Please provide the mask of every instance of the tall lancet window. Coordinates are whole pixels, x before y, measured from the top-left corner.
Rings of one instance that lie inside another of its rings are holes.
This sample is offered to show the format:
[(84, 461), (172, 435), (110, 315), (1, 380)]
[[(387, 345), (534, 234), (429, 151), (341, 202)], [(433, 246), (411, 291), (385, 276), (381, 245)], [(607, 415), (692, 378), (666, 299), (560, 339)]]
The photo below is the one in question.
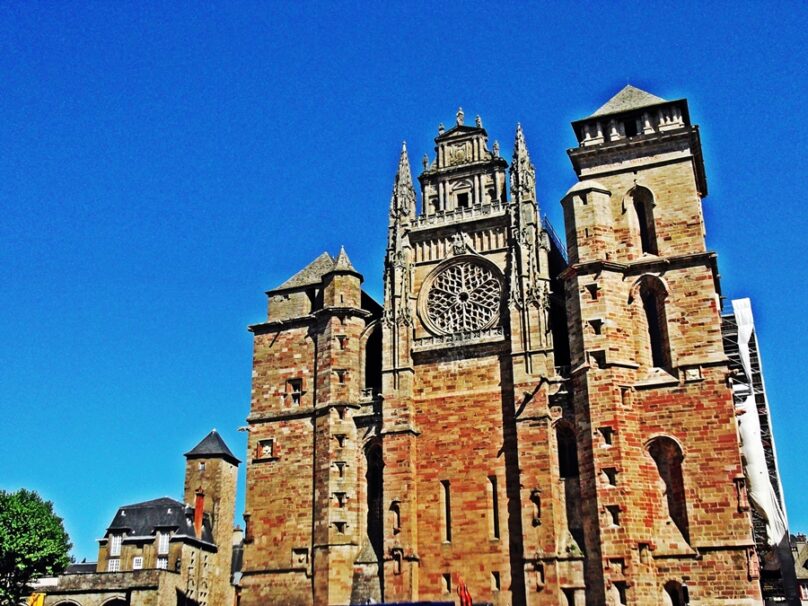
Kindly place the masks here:
[(634, 312), (638, 318), (637, 330), (640, 343), (639, 361), (656, 368), (671, 368), (670, 344), (665, 303), (667, 296), (667, 290), (660, 279), (651, 275), (646, 275), (641, 278), (632, 292), (632, 299), (628, 302), (637, 306)]
[(678, 528), (685, 540), (689, 542), (689, 528), (682, 469), (683, 455), (681, 449), (676, 441), (668, 437), (663, 436), (653, 439), (648, 445), (648, 451), (656, 465), (660, 480), (660, 488), (663, 492), (662, 504), (663, 516), (671, 519)]
[(639, 186), (635, 186), (629, 194), (630, 199), (636, 216), (639, 235), (639, 242), (642, 253), (657, 255), (658, 251), (654, 214), (653, 210), (654, 202), (652, 193), (646, 188)]

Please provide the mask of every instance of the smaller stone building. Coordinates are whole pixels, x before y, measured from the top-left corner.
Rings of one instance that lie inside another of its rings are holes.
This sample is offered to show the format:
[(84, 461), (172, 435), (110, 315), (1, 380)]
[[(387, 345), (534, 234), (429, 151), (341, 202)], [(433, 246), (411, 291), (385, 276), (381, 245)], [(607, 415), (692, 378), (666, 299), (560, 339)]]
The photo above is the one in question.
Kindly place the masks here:
[(47, 590), (44, 606), (226, 606), (235, 602), (235, 592), (231, 580), (233, 545), (233, 527), (238, 460), (214, 429), (195, 447), (186, 454), (184, 502), (166, 497), (120, 507), (99, 543), (98, 563), (72, 567)]

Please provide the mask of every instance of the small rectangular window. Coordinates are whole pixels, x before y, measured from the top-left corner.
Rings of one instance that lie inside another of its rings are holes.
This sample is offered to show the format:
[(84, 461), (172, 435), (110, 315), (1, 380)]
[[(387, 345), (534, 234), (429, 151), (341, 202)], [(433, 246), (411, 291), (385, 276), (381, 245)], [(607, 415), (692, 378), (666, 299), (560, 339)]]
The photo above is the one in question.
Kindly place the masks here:
[(444, 542), (451, 542), (452, 538), (451, 519), (451, 503), (450, 482), (447, 480), (441, 480), (441, 512), (443, 520), (443, 538)]
[(166, 570), (168, 567), (168, 558), (166, 557), (158, 557), (157, 560), (157, 568), (160, 569)]
[(108, 560), (108, 566), (107, 568), (108, 572), (119, 572), (120, 570), (120, 559), (116, 558)]
[(302, 386), (302, 379), (297, 378), (295, 379), (291, 379), (287, 381), (287, 391), (290, 397), (290, 399), (293, 405), (298, 406), (301, 404), (302, 397), (303, 393)]
[(469, 208), (469, 193), (461, 193), (457, 195), (457, 204), (458, 208)]
[(133, 570), (139, 570), (143, 568), (143, 557), (141, 556), (135, 556), (133, 559), (133, 567), (132, 565)]
[(112, 535), (110, 538), (110, 543), (109, 556), (119, 556), (121, 552), (121, 545), (122, 539), (121, 535)]
[(257, 448), (257, 454), (256, 458), (261, 459), (269, 459), (275, 457), (274, 442), (273, 438), (267, 439), (259, 440)]

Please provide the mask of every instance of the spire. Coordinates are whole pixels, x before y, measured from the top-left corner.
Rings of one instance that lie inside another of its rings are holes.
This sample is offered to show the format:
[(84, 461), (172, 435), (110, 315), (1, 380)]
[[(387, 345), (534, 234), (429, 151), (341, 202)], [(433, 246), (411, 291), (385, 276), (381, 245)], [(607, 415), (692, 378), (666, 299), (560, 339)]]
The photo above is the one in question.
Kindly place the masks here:
[(406, 142), (403, 142), (398, 168), (394, 183), (391, 201), (391, 220), (396, 221), (407, 217), (412, 218), (415, 216), (415, 200), (416, 200), (406, 145)]
[(527, 148), (523, 131), (520, 123), (517, 123), (516, 135), (514, 144), (512, 162), (510, 170), (511, 178), (511, 193), (515, 201), (520, 201), (528, 199), (535, 201), (535, 169), (531, 161)]
[(335, 259), (332, 271), (346, 271), (354, 273), (357, 273), (345, 251), (344, 246), (341, 246), (340, 251), (336, 259)]

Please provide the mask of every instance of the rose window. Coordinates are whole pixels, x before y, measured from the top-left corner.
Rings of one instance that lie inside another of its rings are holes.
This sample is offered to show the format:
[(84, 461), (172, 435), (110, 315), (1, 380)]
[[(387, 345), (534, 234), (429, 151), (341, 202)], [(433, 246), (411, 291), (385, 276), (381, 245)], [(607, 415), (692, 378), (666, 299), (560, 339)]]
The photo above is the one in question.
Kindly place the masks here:
[(438, 273), (427, 286), (428, 290), (423, 309), (428, 324), (442, 334), (450, 334), (480, 330), (487, 328), (497, 320), (500, 304), (501, 283), (494, 270), (476, 261), (467, 260), (452, 264)]

